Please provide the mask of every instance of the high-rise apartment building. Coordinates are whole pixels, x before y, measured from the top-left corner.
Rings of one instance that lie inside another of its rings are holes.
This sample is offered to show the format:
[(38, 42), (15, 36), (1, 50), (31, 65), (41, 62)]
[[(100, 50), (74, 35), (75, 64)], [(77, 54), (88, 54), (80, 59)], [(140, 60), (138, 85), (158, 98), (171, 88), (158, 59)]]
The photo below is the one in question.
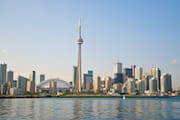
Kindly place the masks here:
[(144, 93), (145, 89), (145, 87), (144, 80), (137, 80), (136, 83), (136, 89), (137, 89), (139, 93)]
[(12, 83), (14, 79), (14, 75), (13, 71), (8, 71), (7, 76), (7, 81)]
[(123, 69), (123, 73), (124, 77), (123, 75), (124, 79), (124, 83), (127, 79), (128, 78), (132, 78), (133, 77), (132, 74), (132, 68), (125, 68)]
[(93, 87), (93, 71), (88, 71), (88, 73), (86, 74), (84, 74), (84, 89), (88, 91), (92, 89)]
[(157, 80), (155, 78), (151, 78), (149, 81), (149, 92), (152, 93), (156, 93), (157, 91)]
[(124, 80), (123, 73), (115, 73), (114, 76), (114, 82), (115, 84), (119, 83), (123, 84), (124, 82)]
[(161, 75), (161, 70), (160, 69), (156, 67), (152, 67), (151, 70), (151, 74), (157, 81), (157, 90), (161, 90), (161, 77), (160, 79)]
[(26, 92), (27, 88), (27, 83), (28, 79), (22, 76), (18, 76), (18, 88), (20, 89), (21, 93), (26, 93), (27, 91)]
[(6, 79), (7, 81), (6, 77), (7, 69), (7, 64), (3, 63), (1, 64), (0, 65), (0, 84), (3, 85), (7, 82)]
[(122, 63), (119, 62), (115, 64), (114, 67), (114, 74), (118, 73), (122, 73)]
[(113, 81), (111, 77), (107, 76), (107, 78), (106, 76), (104, 80), (105, 82), (105, 87), (108, 91), (109, 90), (113, 87)]
[(144, 78), (145, 90), (149, 90), (149, 80), (154, 76), (147, 74), (143, 76), (145, 77)]
[(41, 82), (45, 80), (45, 74), (40, 74), (40, 82)]
[(97, 76), (94, 80), (93, 82), (93, 86), (94, 92), (95, 93), (99, 92), (101, 87), (101, 77)]
[(128, 93), (132, 93), (136, 91), (136, 86), (135, 79), (133, 78), (128, 78), (126, 82), (127, 84), (127, 91)]
[(143, 74), (143, 68), (141, 67), (136, 67), (135, 70), (135, 79), (140, 80), (142, 80)]
[(165, 93), (169, 93), (167, 92), (172, 91), (172, 84), (171, 75), (167, 73), (163, 73), (165, 74), (161, 75), (161, 92)]
[(132, 72), (132, 76), (135, 77), (135, 71), (136, 65), (131, 65)]
[(115, 84), (120, 83), (124, 83), (124, 80), (122, 70), (122, 63), (119, 62), (115, 64), (114, 67), (114, 82)]
[(34, 71), (33, 70), (31, 74), (30, 74), (31, 88), (31, 93), (35, 93), (36, 91), (36, 72)]
[(77, 85), (78, 87), (77, 83), (78, 85), (78, 76), (77, 78), (78, 75), (77, 66), (73, 66), (73, 77), (74, 89), (77, 90)]

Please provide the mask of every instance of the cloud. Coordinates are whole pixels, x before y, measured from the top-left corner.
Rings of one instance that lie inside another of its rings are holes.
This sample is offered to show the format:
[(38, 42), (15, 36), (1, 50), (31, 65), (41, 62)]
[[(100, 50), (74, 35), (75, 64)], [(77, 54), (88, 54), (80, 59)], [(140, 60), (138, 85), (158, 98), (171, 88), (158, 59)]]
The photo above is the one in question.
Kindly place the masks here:
[(176, 64), (177, 62), (177, 60), (176, 59), (172, 59), (171, 62), (171, 64)]

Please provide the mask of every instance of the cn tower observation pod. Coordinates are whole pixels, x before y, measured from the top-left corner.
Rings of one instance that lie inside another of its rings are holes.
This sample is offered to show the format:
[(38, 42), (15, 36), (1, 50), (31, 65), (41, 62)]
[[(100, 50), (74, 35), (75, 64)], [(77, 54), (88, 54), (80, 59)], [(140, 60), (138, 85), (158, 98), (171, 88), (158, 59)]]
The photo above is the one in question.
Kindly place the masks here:
[(37, 86), (37, 91), (38, 93), (47, 94), (52, 94), (65, 93), (70, 92), (72, 90), (72, 86), (67, 82), (63, 80), (56, 78), (54, 79), (49, 79), (42, 82), (38, 85)]

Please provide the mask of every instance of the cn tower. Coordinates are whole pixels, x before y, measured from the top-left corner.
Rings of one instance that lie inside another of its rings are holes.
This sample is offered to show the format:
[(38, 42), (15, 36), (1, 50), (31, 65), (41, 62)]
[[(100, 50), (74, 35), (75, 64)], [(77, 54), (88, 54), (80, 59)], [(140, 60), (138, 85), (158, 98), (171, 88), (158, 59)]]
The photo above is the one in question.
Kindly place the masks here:
[(82, 78), (81, 73), (82, 75), (81, 71), (82, 73), (81, 68), (81, 46), (83, 43), (83, 39), (81, 37), (81, 22), (79, 18), (78, 34), (77, 42), (78, 46), (78, 64), (77, 68), (78, 74), (77, 76), (78, 80), (76, 89), (78, 90), (76, 90), (79, 94), (81, 92)]

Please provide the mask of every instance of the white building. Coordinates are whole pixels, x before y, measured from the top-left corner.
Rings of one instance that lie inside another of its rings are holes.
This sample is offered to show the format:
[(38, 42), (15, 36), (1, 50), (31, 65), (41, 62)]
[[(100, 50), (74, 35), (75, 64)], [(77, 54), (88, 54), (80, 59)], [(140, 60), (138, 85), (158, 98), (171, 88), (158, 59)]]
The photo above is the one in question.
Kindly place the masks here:
[(139, 92), (140, 93), (144, 93), (145, 89), (145, 84), (144, 80), (139, 80), (137, 81), (136, 82), (136, 87)]
[(105, 87), (108, 91), (109, 90), (112, 88), (113, 82), (111, 77), (107, 76), (108, 77), (105, 77), (104, 81), (105, 79)]
[(121, 73), (122, 73), (122, 63), (119, 63), (119, 62), (115, 64), (114, 67), (114, 74)]
[(72, 90), (72, 86), (70, 84), (63, 80), (59, 79), (48, 79), (50, 80), (46, 80), (40, 83), (37, 87), (38, 93), (43, 93), (52, 94), (56, 94), (60, 92), (66, 93), (67, 92), (71, 92)]
[(94, 92), (95, 93), (99, 92), (101, 87), (101, 77), (97, 76), (93, 82), (93, 86)]
[(136, 67), (135, 70), (135, 79), (140, 80), (142, 80), (143, 72), (143, 68), (141, 67)]
[(155, 78), (151, 78), (149, 81), (149, 92), (152, 93), (156, 93), (157, 91), (157, 80)]
[(128, 78), (127, 81), (127, 91), (128, 93), (132, 93), (136, 91), (136, 84), (134, 79), (132, 78)]
[(160, 81), (161, 74), (161, 70), (157, 67), (152, 67), (151, 70), (151, 74), (157, 81), (157, 90), (160, 90), (161, 89), (160, 84), (161, 86), (161, 79)]

